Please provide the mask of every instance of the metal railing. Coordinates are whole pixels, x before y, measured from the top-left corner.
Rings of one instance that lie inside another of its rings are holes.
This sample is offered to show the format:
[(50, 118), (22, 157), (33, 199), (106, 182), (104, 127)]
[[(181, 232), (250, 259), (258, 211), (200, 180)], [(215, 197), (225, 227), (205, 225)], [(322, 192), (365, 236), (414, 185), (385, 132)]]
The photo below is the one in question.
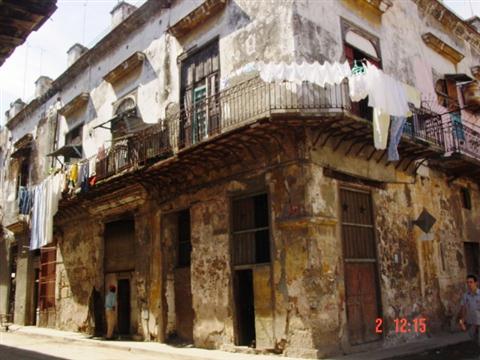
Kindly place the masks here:
[(180, 150), (209, 140), (213, 137), (250, 123), (260, 118), (275, 115), (291, 115), (308, 114), (312, 116), (326, 112), (350, 110), (347, 82), (338, 85), (322, 87), (307, 83), (296, 84), (292, 83), (265, 83), (258, 78), (254, 78), (240, 84), (200, 100), (189, 106), (182, 106), (180, 110), (171, 114), (160, 124), (156, 124), (132, 134), (113, 141), (112, 146), (102, 154), (97, 155), (96, 166), (96, 175), (98, 180), (107, 178), (122, 171), (172, 154)]
[(444, 148), (445, 142), (444, 130), (443, 130), (441, 117), (435, 114), (429, 113), (422, 109), (414, 109), (414, 115), (408, 118), (403, 130), (403, 135), (413, 141), (420, 142)]
[(458, 153), (467, 155), (480, 161), (480, 132), (475, 130), (473, 124), (466, 123), (463, 121), (462, 123), (450, 122), (444, 123), (443, 127), (445, 135), (445, 150), (447, 154), (453, 154)]
[(115, 140), (110, 148), (103, 154), (97, 155), (96, 162), (96, 174), (98, 181), (116, 174), (126, 169), (144, 164), (155, 159), (167, 156), (173, 151), (169, 142), (168, 129), (155, 125), (139, 131), (131, 135)]
[(208, 139), (215, 135), (231, 130), (249, 123), (263, 117), (268, 117), (276, 115), (305, 115), (318, 116), (327, 112), (350, 110), (351, 105), (348, 95), (348, 87), (347, 82), (338, 85), (322, 87), (314, 84), (304, 82), (299, 84), (287, 82), (281, 83), (265, 83), (260, 78), (256, 77), (201, 100), (190, 106), (183, 106), (177, 116), (170, 120), (170, 128), (178, 133), (178, 148), (187, 147)]
[[(298, 116), (321, 117), (327, 113), (344, 112), (355, 113), (355, 103), (351, 103), (348, 93), (348, 85), (347, 80), (338, 85), (322, 87), (311, 83), (266, 83), (257, 77), (199, 100), (192, 104), (181, 106), (179, 110), (172, 113), (162, 122), (115, 141), (105, 154), (97, 155), (96, 174), (98, 179), (107, 178), (124, 170), (136, 167), (171, 155), (179, 151), (210, 140), (216, 136), (254, 122), (261, 118), (277, 116), (288, 116), (294, 118)], [(463, 131), (464, 139), (454, 136), (454, 132), (443, 124), (440, 116), (425, 110), (415, 109), (415, 116), (409, 118), (404, 128), (404, 136), (418, 143), (433, 145), (450, 152), (459, 151), (480, 158), (479, 135), (475, 130), (466, 127)]]

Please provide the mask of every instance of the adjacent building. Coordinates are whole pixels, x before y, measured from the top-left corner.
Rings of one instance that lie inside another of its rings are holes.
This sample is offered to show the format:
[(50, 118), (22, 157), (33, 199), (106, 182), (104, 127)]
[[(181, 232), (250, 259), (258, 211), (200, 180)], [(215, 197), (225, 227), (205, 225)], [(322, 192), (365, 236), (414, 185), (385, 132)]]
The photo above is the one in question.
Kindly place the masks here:
[[(3, 230), (0, 275), (0, 313), (14, 313), (14, 322), (101, 335), (104, 330), (103, 300), (109, 284), (118, 288), (118, 334), (148, 341), (192, 343), (199, 347), (239, 351), (246, 346), (288, 355), (316, 358), (382, 347), (453, 329), (466, 273), (478, 273), (480, 230), (480, 141), (479, 98), (480, 35), (475, 18), (465, 22), (436, 0), (249, 1), (237, 0), (174, 1), (150, 0), (137, 9), (122, 1), (112, 10), (112, 30), (90, 49), (76, 43), (68, 52), (69, 66), (56, 80), (41, 76), (36, 83), (37, 97), (29, 103), (15, 102), (7, 115), (1, 155)], [(331, 63), (349, 61), (352, 67), (368, 61), (420, 96), (403, 128), (398, 161), (389, 161), (388, 151), (375, 149), (372, 128), (373, 111), (367, 100), (351, 101), (348, 80), (322, 87), (308, 82), (265, 82), (248, 64), (302, 62)], [(396, 327), (399, 319), (408, 319), (414, 331), (402, 333)]]

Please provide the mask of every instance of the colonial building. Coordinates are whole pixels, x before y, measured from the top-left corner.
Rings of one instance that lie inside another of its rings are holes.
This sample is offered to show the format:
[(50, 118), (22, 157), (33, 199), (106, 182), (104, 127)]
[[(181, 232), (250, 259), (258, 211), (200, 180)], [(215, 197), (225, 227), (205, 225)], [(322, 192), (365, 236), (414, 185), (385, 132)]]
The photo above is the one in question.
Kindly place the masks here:
[[(123, 336), (159, 342), (187, 342), (199, 347), (239, 351), (246, 346), (293, 356), (318, 357), (384, 347), (453, 329), (466, 274), (479, 271), (480, 211), (480, 146), (479, 93), (480, 36), (475, 19), (463, 21), (437, 0), (247, 1), (240, 0), (172, 1), (150, 0), (137, 9), (122, 1), (112, 11), (112, 30), (90, 49), (76, 43), (68, 52), (69, 66), (55, 81), (42, 76), (37, 82), (38, 95), (30, 104), (14, 103), (9, 114), (2, 160), (3, 226), (0, 283), (0, 313), (14, 313), (14, 322), (89, 333), (103, 333), (103, 296), (111, 283), (118, 287), (117, 333)], [(409, 101), (409, 115), (399, 132), (398, 160), (392, 158), (393, 111), (388, 149), (377, 144), (383, 132), (378, 114), (371, 102), (373, 92), (392, 98), (390, 91), (397, 88)], [(368, 85), (369, 99), (352, 101), (353, 79), (336, 80), (346, 67), (353, 73), (376, 72), (382, 81)], [(411, 325), (411, 331), (402, 333), (398, 323), (405, 318)]]

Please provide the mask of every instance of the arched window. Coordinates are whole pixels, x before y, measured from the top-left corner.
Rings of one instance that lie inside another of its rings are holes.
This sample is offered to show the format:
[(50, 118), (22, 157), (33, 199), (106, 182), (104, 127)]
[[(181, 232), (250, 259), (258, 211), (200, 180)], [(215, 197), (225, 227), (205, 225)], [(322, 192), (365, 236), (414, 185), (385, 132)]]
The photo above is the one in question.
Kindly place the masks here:
[(115, 113), (115, 115), (118, 115), (123, 113), (126, 111), (133, 109), (135, 109), (136, 106), (135, 101), (133, 98), (129, 97), (125, 99), (117, 106)]
[(112, 122), (111, 127), (111, 131), (114, 139), (136, 131), (146, 126), (145, 125), (137, 113), (136, 108), (136, 102), (134, 98), (129, 96), (120, 102), (115, 109), (115, 118)]

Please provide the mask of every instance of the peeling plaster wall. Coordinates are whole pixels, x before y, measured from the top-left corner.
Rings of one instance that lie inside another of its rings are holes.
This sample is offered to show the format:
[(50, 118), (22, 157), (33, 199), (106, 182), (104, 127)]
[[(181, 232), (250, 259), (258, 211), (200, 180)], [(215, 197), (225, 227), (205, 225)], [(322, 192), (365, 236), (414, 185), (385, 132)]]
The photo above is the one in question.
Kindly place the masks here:
[[(336, 153), (328, 146), (321, 149), (311, 149), (311, 133), (306, 141), (302, 139), (283, 156), (271, 154), (270, 162), (258, 159), (232, 166), (230, 172), (219, 171), (221, 180), (213, 181), (214, 175), (207, 174), (204, 186), (162, 204), (157, 204), (155, 192), (135, 206), (127, 204), (134, 196), (128, 187), (111, 198), (99, 200), (69, 221), (58, 219), (57, 278), (55, 328), (92, 333), (93, 322), (90, 298), (94, 287), (104, 295), (103, 250), (103, 223), (123, 212), (133, 212), (135, 219), (135, 270), (132, 276), (134, 333), (144, 339), (164, 341), (173, 327), (174, 302), (164, 292), (172, 293), (172, 276), (168, 276), (174, 246), (163, 240), (170, 228), (160, 220), (166, 213), (188, 207), (191, 212), (193, 250), (191, 272), (194, 320), (193, 336), (195, 345), (200, 347), (234, 349), (235, 323), (230, 256), (230, 198), (263, 189), (269, 193), (272, 247), (271, 269), (272, 299), (271, 319), (266, 311), (262, 315), (266, 324), (271, 324), (272, 347), (288, 355), (317, 357), (349, 350), (338, 200), (338, 181), (324, 175), (324, 167), (331, 167), (354, 175), (386, 182), (386, 190), (372, 189), (374, 203), (383, 313), (387, 326), (386, 345), (408, 340), (414, 335), (396, 335), (393, 331), (393, 318), (413, 318), (421, 314), (428, 316), (433, 330), (448, 329), (457, 308), (465, 273), (463, 241), (480, 241), (478, 205), (469, 211), (461, 208), (458, 183), (471, 188), (473, 205), (480, 202), (477, 186), (462, 179), (449, 186), (445, 177), (433, 170), (423, 169), (423, 176), (416, 179), (373, 161), (368, 162), (352, 156), (343, 156), (346, 150), (342, 145)], [(454, 66), (424, 46), (419, 35), (428, 30), (438, 35), (441, 30), (416, 14), (416, 6), (410, 1), (398, 1), (379, 21), (366, 17), (342, 1), (287, 0), (281, 1), (228, 1), (227, 9), (179, 41), (164, 33), (167, 27), (192, 10), (199, 2), (182, 1), (119, 40), (118, 44), (62, 90), (61, 101), (64, 105), (82, 91), (90, 92), (90, 99), (85, 109), (70, 119), (59, 118), (59, 146), (63, 145), (64, 136), (77, 122), (84, 121), (83, 144), (85, 156), (93, 156), (99, 147), (110, 139), (110, 132), (92, 127), (112, 118), (113, 102), (138, 87), (138, 107), (143, 117), (153, 122), (163, 118), (166, 106), (178, 102), (179, 88), (177, 55), (219, 36), (221, 71), (223, 76), (251, 61), (330, 60), (338, 60), (342, 57), (340, 16), (379, 36), (385, 71), (413, 85), (417, 80), (411, 59), (420, 57), (432, 60), (428, 67), (439, 73), (455, 72)], [(16, 140), (29, 131), (38, 139), (33, 170), (35, 181), (41, 181), (49, 164), (45, 157), (52, 142), (48, 138), (56, 113), (51, 111), (43, 121), (40, 109), (13, 132)], [(143, 51), (148, 57), (139, 71), (114, 87), (102, 79), (104, 75), (135, 51)], [(431, 240), (421, 240), (425, 236), (411, 224), (425, 206), (437, 219)], [(4, 193), (13, 193), (17, 168), (12, 167), (3, 184)], [(468, 55), (457, 68), (466, 71), (479, 60), (477, 55)], [(412, 26), (400, 27), (396, 19), (407, 16)], [(441, 34), (445, 41), (461, 46), (454, 38)], [(53, 98), (47, 104), (51, 109)]]
[(103, 225), (92, 219), (83, 219), (70, 226), (62, 227), (63, 233), (57, 240), (56, 293), (56, 317), (55, 328), (71, 331), (92, 332), (94, 324), (89, 313), (89, 302), (93, 287), (102, 293), (103, 287)]
[[(370, 188), (374, 206), (377, 250), (385, 334), (385, 346), (413, 339), (417, 334), (395, 334), (393, 319), (406, 317), (410, 320), (422, 315), (428, 319), (429, 332), (455, 330), (454, 316), (458, 313), (460, 297), (464, 290), (464, 281), (466, 274), (463, 245), (465, 241), (479, 242), (480, 209), (476, 206), (470, 210), (462, 209), (460, 185), (468, 187), (472, 194), (472, 202), (480, 200), (480, 192), (477, 186), (470, 182), (461, 180), (449, 185), (446, 176), (431, 169), (416, 179), (390, 167), (381, 166), (374, 161), (369, 162), (352, 156), (345, 156), (345, 147), (341, 146), (336, 153), (328, 146), (311, 150), (312, 165), (309, 170), (306, 203), (314, 217), (324, 222), (339, 224), (338, 189), (340, 185), (356, 186), (327, 177), (322, 173), (325, 166), (355, 176), (386, 182), (386, 189)], [(328, 292), (327, 308), (333, 306), (338, 310), (339, 318), (332, 315), (329, 319), (338, 319), (337, 327), (333, 327), (344, 348), (348, 350), (347, 326), (345, 310), (345, 296), (343, 278), (340, 225), (338, 225), (332, 236), (322, 248), (333, 251), (327, 259), (337, 266), (334, 272), (337, 276), (336, 287)], [(425, 234), (413, 224), (425, 207), (437, 220), (430, 234)]]
[[(471, 76), (470, 67), (476, 65), (480, 59), (480, 55), (471, 50), (469, 45), (452, 34), (445, 31), (438, 22), (419, 13), (416, 4), (412, 1), (394, 1), (392, 6), (381, 16), (376, 16), (366, 7), (361, 7), (348, 0), (337, 1), (333, 0), (319, 1), (305, 0), (295, 0), (293, 17), (295, 40), (295, 53), (297, 57), (304, 58), (309, 61), (341, 60), (343, 53), (343, 48), (340, 22), (342, 17), (379, 38), (380, 42), (383, 70), (400, 80), (413, 85), (415, 78), (412, 59), (421, 58), (427, 61), (430, 68), (441, 74), (448, 73), (463, 72)], [(426, 46), (420, 35), (431, 32), (465, 55), (464, 59), (456, 66)], [(400, 23), (398, 19), (405, 19)]]

